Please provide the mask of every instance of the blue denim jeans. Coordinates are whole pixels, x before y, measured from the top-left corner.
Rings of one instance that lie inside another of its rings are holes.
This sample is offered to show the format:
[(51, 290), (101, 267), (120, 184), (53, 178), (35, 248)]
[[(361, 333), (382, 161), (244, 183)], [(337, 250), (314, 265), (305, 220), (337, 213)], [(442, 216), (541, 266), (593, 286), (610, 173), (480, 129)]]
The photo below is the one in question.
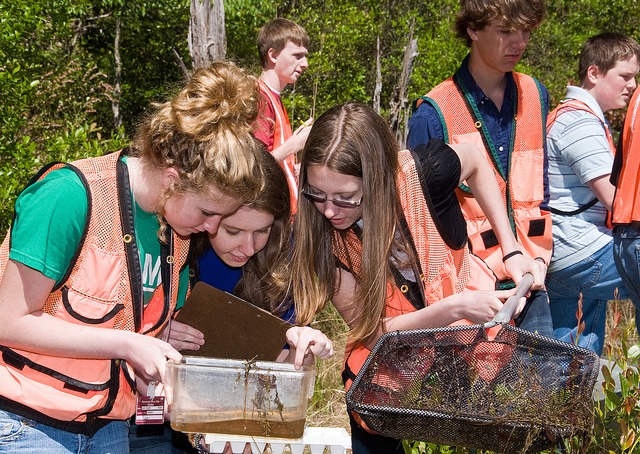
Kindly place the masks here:
[(537, 291), (532, 291), (522, 312), (515, 320), (517, 326), (522, 329), (542, 335), (552, 337), (553, 335), (553, 329), (547, 292), (542, 289)]
[(640, 334), (640, 222), (623, 226), (616, 226), (614, 230), (614, 257), (616, 266), (630, 298), (634, 304), (636, 309), (636, 315), (635, 320), (638, 331)]
[(54, 428), (6, 411), (0, 410), (0, 453), (6, 453), (17, 454), (21, 453), (28, 454), (36, 453), (41, 454), (129, 454), (128, 432), (129, 426), (128, 421), (113, 421), (102, 428), (92, 436), (83, 435)]
[[(554, 337), (560, 340), (578, 345), (593, 350), (596, 354), (601, 355), (603, 349), (606, 326), (607, 301), (614, 299), (616, 288), (620, 299), (628, 298), (625, 288), (614, 263), (613, 250), (613, 244), (609, 244), (583, 260), (566, 268), (547, 274), (546, 285), (550, 300), (550, 306), (554, 330)], [(585, 324), (585, 330), (578, 337), (577, 332), (578, 321), (576, 314), (578, 307), (578, 300), (582, 292), (582, 320)]]
[(130, 454), (178, 454), (197, 453), (197, 449), (192, 447), (185, 433), (179, 432), (172, 429), (168, 423), (156, 425), (136, 425), (133, 417), (130, 421), (129, 441), (130, 445)]

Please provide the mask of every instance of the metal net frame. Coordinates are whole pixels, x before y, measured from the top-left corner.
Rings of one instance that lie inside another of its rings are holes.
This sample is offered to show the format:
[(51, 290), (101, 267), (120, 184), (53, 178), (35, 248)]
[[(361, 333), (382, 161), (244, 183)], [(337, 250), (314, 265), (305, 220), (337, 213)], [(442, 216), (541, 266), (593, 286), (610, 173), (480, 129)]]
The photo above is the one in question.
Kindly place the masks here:
[(484, 449), (499, 452), (516, 453), (535, 452), (552, 447), (563, 439), (581, 436), (584, 447), (593, 427), (593, 406), (592, 391), (598, 375), (599, 357), (589, 350), (504, 324), (494, 339), (489, 340), (483, 324), (451, 327), (387, 333), (378, 341), (346, 395), (347, 409), (358, 414), (370, 429), (388, 437), (425, 441), (445, 445)]

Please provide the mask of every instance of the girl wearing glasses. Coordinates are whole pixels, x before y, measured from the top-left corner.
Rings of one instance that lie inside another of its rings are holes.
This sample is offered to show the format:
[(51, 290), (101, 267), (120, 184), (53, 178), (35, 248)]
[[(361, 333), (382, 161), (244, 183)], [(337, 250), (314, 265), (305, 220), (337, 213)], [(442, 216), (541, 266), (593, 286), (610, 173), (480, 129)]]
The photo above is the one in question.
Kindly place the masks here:
[[(489, 217), (505, 257), (508, 271), (517, 283), (527, 270), (534, 275), (535, 287), (541, 287), (544, 281), (544, 265), (521, 254), (510, 228), (493, 172), (477, 149), (471, 145), (449, 146), (440, 141), (431, 141), (416, 153), (405, 151), (399, 152), (397, 143), (384, 120), (369, 107), (354, 102), (330, 109), (315, 122), (302, 154), (300, 180), (301, 196), (294, 225), (293, 292), (298, 323), (309, 323), (328, 301), (332, 302), (350, 327), (343, 377), (347, 390), (374, 344), (385, 332), (446, 326), (464, 318), (478, 324), (488, 321), (500, 310), (504, 299), (513, 291), (478, 292), (465, 290), (470, 274), (466, 227), (454, 190), (463, 180), (471, 188)], [(353, 454), (404, 452), (400, 441), (370, 433), (351, 416)]]

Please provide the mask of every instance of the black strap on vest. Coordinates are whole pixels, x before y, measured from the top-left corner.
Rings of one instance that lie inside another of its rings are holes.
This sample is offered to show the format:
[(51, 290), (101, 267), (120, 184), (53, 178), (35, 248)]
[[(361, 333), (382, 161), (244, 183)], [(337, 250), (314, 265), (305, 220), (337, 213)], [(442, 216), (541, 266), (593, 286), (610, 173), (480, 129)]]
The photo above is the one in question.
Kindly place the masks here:
[(169, 243), (161, 243), (161, 274), (164, 300), (163, 311), (156, 324), (148, 330), (152, 331), (160, 327), (169, 315), (169, 311), (171, 304), (171, 293), (173, 282), (173, 270), (175, 257), (173, 255), (173, 243), (175, 240), (172, 229), (168, 224), (165, 233)]
[[(125, 245), (126, 256), (130, 279), (134, 320), (136, 333), (140, 331), (143, 322), (144, 302), (142, 284), (142, 273), (140, 265), (139, 251), (137, 246), (134, 222), (132, 199), (127, 165), (120, 158), (117, 162), (117, 184), (123, 238), (127, 238)], [(165, 234), (170, 244), (161, 243), (161, 260), (160, 267), (164, 299), (163, 312), (158, 321), (149, 331), (153, 331), (161, 325), (168, 315), (171, 298), (171, 287), (174, 259), (171, 255), (174, 238), (171, 227), (167, 226)], [(128, 155), (128, 149), (124, 149), (122, 155)]]
[(594, 198), (586, 204), (573, 211), (563, 211), (552, 207), (548, 207), (548, 211), (549, 211), (553, 214), (565, 216), (571, 216), (579, 214), (594, 206), (598, 202), (598, 198)]
[(406, 244), (410, 247), (413, 257), (409, 257), (415, 264), (412, 269), (414, 280), (407, 279), (397, 268), (391, 267), (392, 272), (396, 285), (416, 310), (424, 308), (426, 303), (422, 281), (422, 272), (420, 263), (418, 258), (417, 251), (410, 232), (409, 227), (404, 215), (401, 213), (399, 222), (402, 235), (406, 240)]
[(617, 188), (618, 180), (622, 169), (622, 165), (624, 160), (623, 153), (623, 134), (621, 134), (618, 141), (610, 178), (610, 183)]
[(26, 406), (1, 396), (0, 397), (0, 410), (5, 410), (20, 415), (24, 417), (58, 429), (79, 434), (90, 436), (94, 435), (99, 429), (114, 421), (111, 419), (104, 419), (100, 418), (85, 422), (67, 421), (61, 421), (47, 416)]
[(346, 381), (351, 380), (353, 382), (355, 380), (356, 376), (351, 369), (348, 364), (348, 361), (345, 361), (344, 368), (341, 374), (341, 378), (344, 386), (348, 382)]
[[(141, 329), (144, 309), (143, 300), (142, 275), (139, 259), (139, 251), (137, 245), (135, 233), (133, 210), (130, 188), (130, 184), (127, 165), (119, 158), (116, 165), (117, 171), (117, 184), (122, 231), (124, 241), (127, 263), (131, 286), (132, 302), (135, 331), (137, 332)], [(126, 154), (127, 150), (123, 150), (123, 155)]]

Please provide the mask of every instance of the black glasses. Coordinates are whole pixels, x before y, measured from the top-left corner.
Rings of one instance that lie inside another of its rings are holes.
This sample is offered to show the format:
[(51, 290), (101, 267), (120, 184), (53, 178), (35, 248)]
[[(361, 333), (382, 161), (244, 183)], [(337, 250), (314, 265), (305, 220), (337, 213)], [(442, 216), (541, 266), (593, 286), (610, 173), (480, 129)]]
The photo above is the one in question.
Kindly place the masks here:
[(303, 196), (304, 196), (311, 201), (317, 203), (321, 203), (332, 202), (335, 206), (346, 209), (355, 208), (362, 204), (363, 199), (361, 196), (360, 200), (349, 200), (331, 199), (327, 199), (326, 195), (322, 195), (311, 193), (306, 190), (302, 190), (301, 192)]

